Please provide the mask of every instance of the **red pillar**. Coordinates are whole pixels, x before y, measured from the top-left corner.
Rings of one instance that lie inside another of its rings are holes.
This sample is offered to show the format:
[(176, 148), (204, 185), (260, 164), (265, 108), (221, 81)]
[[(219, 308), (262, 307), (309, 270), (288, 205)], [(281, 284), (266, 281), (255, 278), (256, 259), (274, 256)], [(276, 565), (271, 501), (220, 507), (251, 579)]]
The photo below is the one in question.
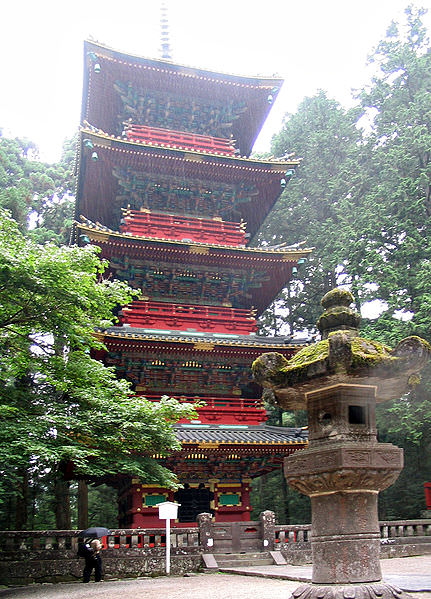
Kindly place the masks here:
[(431, 482), (425, 482), (424, 485), (425, 496), (426, 508), (427, 510), (431, 510)]

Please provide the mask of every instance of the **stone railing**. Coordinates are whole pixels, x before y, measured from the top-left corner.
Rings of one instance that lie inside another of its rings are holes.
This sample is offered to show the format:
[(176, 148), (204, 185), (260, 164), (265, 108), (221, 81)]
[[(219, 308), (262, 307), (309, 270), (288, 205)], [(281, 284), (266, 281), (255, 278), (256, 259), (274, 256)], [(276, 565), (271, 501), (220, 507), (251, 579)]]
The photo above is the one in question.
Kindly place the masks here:
[(384, 543), (384, 539), (399, 538), (424, 537), (431, 536), (431, 519), (422, 519), (420, 520), (412, 520), (386, 521), (382, 521), (379, 523), (380, 527), (382, 543)]
[(305, 543), (310, 541), (311, 533), (311, 525), (275, 525), (275, 547), (278, 549), (297, 543)]
[[(0, 584), (26, 584), (34, 582), (56, 582), (81, 579), (84, 560), (77, 557), (78, 539), (79, 531), (67, 530), (46, 530), (44, 531), (0, 531)], [(106, 578), (156, 575), (165, 573), (165, 561), (166, 541), (164, 529), (116, 529), (108, 537), (101, 539), (103, 543), (103, 567)], [(195, 527), (171, 529), (171, 573), (182, 574), (199, 569), (201, 560), (201, 549), (199, 543), (199, 530)]]
[(311, 524), (305, 525), (276, 525), (274, 530), (275, 536), (275, 541), (274, 546), (275, 550), (279, 550), (290, 564), (299, 565), (312, 562), (311, 543)]
[[(381, 534), (381, 557), (398, 557), (427, 554), (431, 552), (431, 519), (418, 520), (383, 521), (379, 523)], [(274, 529), (275, 535), (275, 549), (281, 551), (289, 563), (296, 564), (311, 563), (312, 559), (311, 552), (311, 525), (276, 525)]]
[[(81, 579), (84, 560), (77, 558), (78, 537), (79, 531), (69, 530), (46, 530), (42, 531), (0, 531), (0, 584), (25, 584), (33, 582), (53, 582)], [(166, 546), (165, 529), (113, 529), (111, 535), (103, 539), (103, 563), (106, 578), (156, 575), (165, 573), (165, 554)], [(380, 521), (381, 539), (381, 557), (396, 557), (431, 554), (431, 520)], [(280, 550), (289, 564), (311, 563), (311, 525), (275, 525), (272, 512), (263, 512), (265, 519), (262, 531), (262, 539), (268, 539), (268, 546), (262, 540), (262, 549)], [(171, 572), (176, 575), (199, 570), (201, 564), (201, 552), (211, 552), (210, 547), (202, 547), (199, 527), (171, 528)]]
[(427, 554), (431, 553), (431, 519), (420, 520), (380, 521), (381, 541), (381, 557), (398, 557)]
[[(46, 530), (44, 531), (0, 531), (0, 555), (7, 553), (24, 550), (29, 551), (77, 551), (79, 531), (67, 530)], [(108, 550), (123, 549), (131, 550), (135, 549), (154, 550), (163, 549), (166, 545), (165, 529), (124, 529), (112, 530), (110, 535), (102, 539), (103, 548)], [(171, 529), (171, 554), (180, 553), (186, 551), (197, 552), (199, 548), (199, 530), (195, 527)]]

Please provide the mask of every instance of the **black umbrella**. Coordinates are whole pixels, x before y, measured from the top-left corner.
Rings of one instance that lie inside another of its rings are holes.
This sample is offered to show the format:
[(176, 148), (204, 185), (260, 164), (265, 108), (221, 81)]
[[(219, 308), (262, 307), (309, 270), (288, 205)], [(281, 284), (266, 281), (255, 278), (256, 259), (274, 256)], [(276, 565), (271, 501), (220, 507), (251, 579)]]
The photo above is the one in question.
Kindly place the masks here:
[(103, 527), (91, 527), (87, 529), (80, 532), (78, 536), (82, 538), (99, 538), (105, 536), (111, 535), (111, 531), (107, 528)]

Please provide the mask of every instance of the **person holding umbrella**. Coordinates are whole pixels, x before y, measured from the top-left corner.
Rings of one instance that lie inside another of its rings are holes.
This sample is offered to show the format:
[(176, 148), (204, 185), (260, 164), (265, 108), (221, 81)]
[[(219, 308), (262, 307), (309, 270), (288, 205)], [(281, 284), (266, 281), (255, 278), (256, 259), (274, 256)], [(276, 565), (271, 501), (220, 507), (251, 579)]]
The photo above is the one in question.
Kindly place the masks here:
[[(79, 535), (80, 538), (87, 538), (87, 542), (80, 542), (78, 549), (78, 556), (85, 558), (85, 564), (83, 572), (83, 582), (86, 583), (90, 582), (92, 570), (94, 569), (95, 573), (95, 582), (100, 582), (102, 578), (102, 561), (100, 553), (102, 547), (99, 538), (111, 534), (109, 529), (102, 527), (94, 527), (82, 531)], [(93, 540), (90, 541), (91, 537)]]

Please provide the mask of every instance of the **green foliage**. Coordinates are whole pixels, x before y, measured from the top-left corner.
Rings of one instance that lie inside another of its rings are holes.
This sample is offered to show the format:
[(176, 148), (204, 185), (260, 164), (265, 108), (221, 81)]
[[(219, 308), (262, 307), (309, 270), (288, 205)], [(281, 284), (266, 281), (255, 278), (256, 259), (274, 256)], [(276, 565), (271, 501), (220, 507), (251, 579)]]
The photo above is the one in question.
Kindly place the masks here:
[(105, 526), (109, 528), (118, 528), (118, 516), (117, 491), (113, 488), (103, 484), (96, 486), (90, 485), (88, 491), (88, 506), (89, 526)]
[(277, 157), (293, 151), (301, 158), (301, 165), (261, 230), (260, 241), (265, 240), (271, 245), (282, 243), (291, 245), (301, 242), (315, 249), (306, 266), (298, 269), (298, 273), (281, 295), (281, 300), (287, 314), (279, 318), (288, 325), (289, 333), (306, 329), (315, 331), (315, 323), (321, 312), (320, 301), (323, 295), (343, 280), (345, 273), (343, 267), (344, 247), (343, 236), (340, 232), (345, 215), (343, 201), (349, 198), (354, 184), (354, 178), (358, 131), (355, 127), (355, 113), (343, 110), (339, 104), (329, 99), (322, 90), (314, 98), (306, 98), (300, 105), (296, 114), (286, 116), (282, 131), (273, 138), (273, 152)]
[(370, 129), (364, 137), (364, 147), (369, 157), (364, 167), (370, 184), (361, 200), (361, 210), (357, 215), (356, 229), (362, 258), (351, 263), (360, 280), (361, 289), (372, 288), (364, 297), (382, 300), (387, 306), (386, 330), (391, 333), (390, 318), (399, 311), (412, 313), (413, 319), (397, 325), (406, 334), (417, 334), (429, 339), (430, 313), (428, 309), (430, 245), (431, 205), (431, 167), (429, 150), (431, 146), (431, 108), (428, 100), (431, 87), (431, 54), (425, 30), (421, 22), (423, 11), (410, 8), (406, 9), (406, 23), (404, 27), (393, 23), (389, 29), (386, 37), (377, 47), (371, 59), (378, 71), (369, 89), (360, 95), (363, 113), (369, 117)]
[(9, 139), (2, 136), (0, 131), (0, 207), (9, 211), (24, 232), (28, 228), (31, 236), (38, 242), (52, 241), (58, 245), (69, 241), (74, 209), (74, 188), (73, 171), (76, 140), (65, 140), (61, 160), (55, 164), (47, 164), (39, 161), (36, 145), (26, 139)]
[(159, 482), (169, 486), (176, 486), (173, 475), (149, 457), (155, 452), (163, 454), (178, 447), (171, 424), (181, 418), (195, 415), (190, 406), (165, 397), (157, 404), (132, 396), (127, 382), (116, 378), (114, 371), (91, 357), (91, 350), (103, 347), (94, 334), (94, 328), (110, 325), (114, 306), (128, 304), (135, 293), (123, 283), (103, 278), (107, 263), (100, 261), (96, 247), (58, 247), (52, 244), (38, 245), (20, 232), (17, 224), (3, 211), (0, 215), (0, 350), (2, 357), (0, 368), (0, 460), (2, 500), (13, 494), (24, 472), (31, 470), (34, 478), (45, 472), (51, 472), (51, 477), (73, 473), (93, 478), (112, 473), (139, 476), (150, 482)]
[(277, 470), (253, 480), (250, 496), (252, 508), (251, 517), (254, 520), (259, 518), (260, 511), (269, 510), (275, 511), (276, 519), (279, 524), (309, 524), (311, 521), (311, 506), (309, 498), (287, 487), (282, 470)]
[[(370, 58), (375, 74), (367, 89), (358, 95), (355, 109), (347, 111), (321, 91), (301, 103), (296, 114), (286, 116), (282, 131), (274, 137), (272, 151), (276, 157), (294, 151), (302, 161), (260, 234), (260, 238), (271, 245), (304, 241), (306, 246), (314, 248), (313, 254), (277, 300), (275, 313), (273, 305), (262, 319), (262, 331), (287, 330), (291, 334), (300, 331), (315, 332), (315, 324), (322, 311), (320, 301), (325, 292), (342, 283), (352, 291), (357, 309), (372, 301), (377, 301), (382, 312), (379, 318), (363, 320), (361, 336), (395, 347), (404, 336), (417, 335), (431, 341), (431, 105), (429, 101), (431, 89), (431, 48), (422, 20), (424, 10), (408, 7), (403, 24), (393, 22)], [(378, 421), (381, 437), (404, 447), (406, 467), (397, 482), (381, 496), (381, 517), (419, 517), (424, 505), (423, 482), (429, 478), (431, 455), (430, 423), (431, 369), (427, 368), (421, 382), (409, 396), (379, 408)]]

